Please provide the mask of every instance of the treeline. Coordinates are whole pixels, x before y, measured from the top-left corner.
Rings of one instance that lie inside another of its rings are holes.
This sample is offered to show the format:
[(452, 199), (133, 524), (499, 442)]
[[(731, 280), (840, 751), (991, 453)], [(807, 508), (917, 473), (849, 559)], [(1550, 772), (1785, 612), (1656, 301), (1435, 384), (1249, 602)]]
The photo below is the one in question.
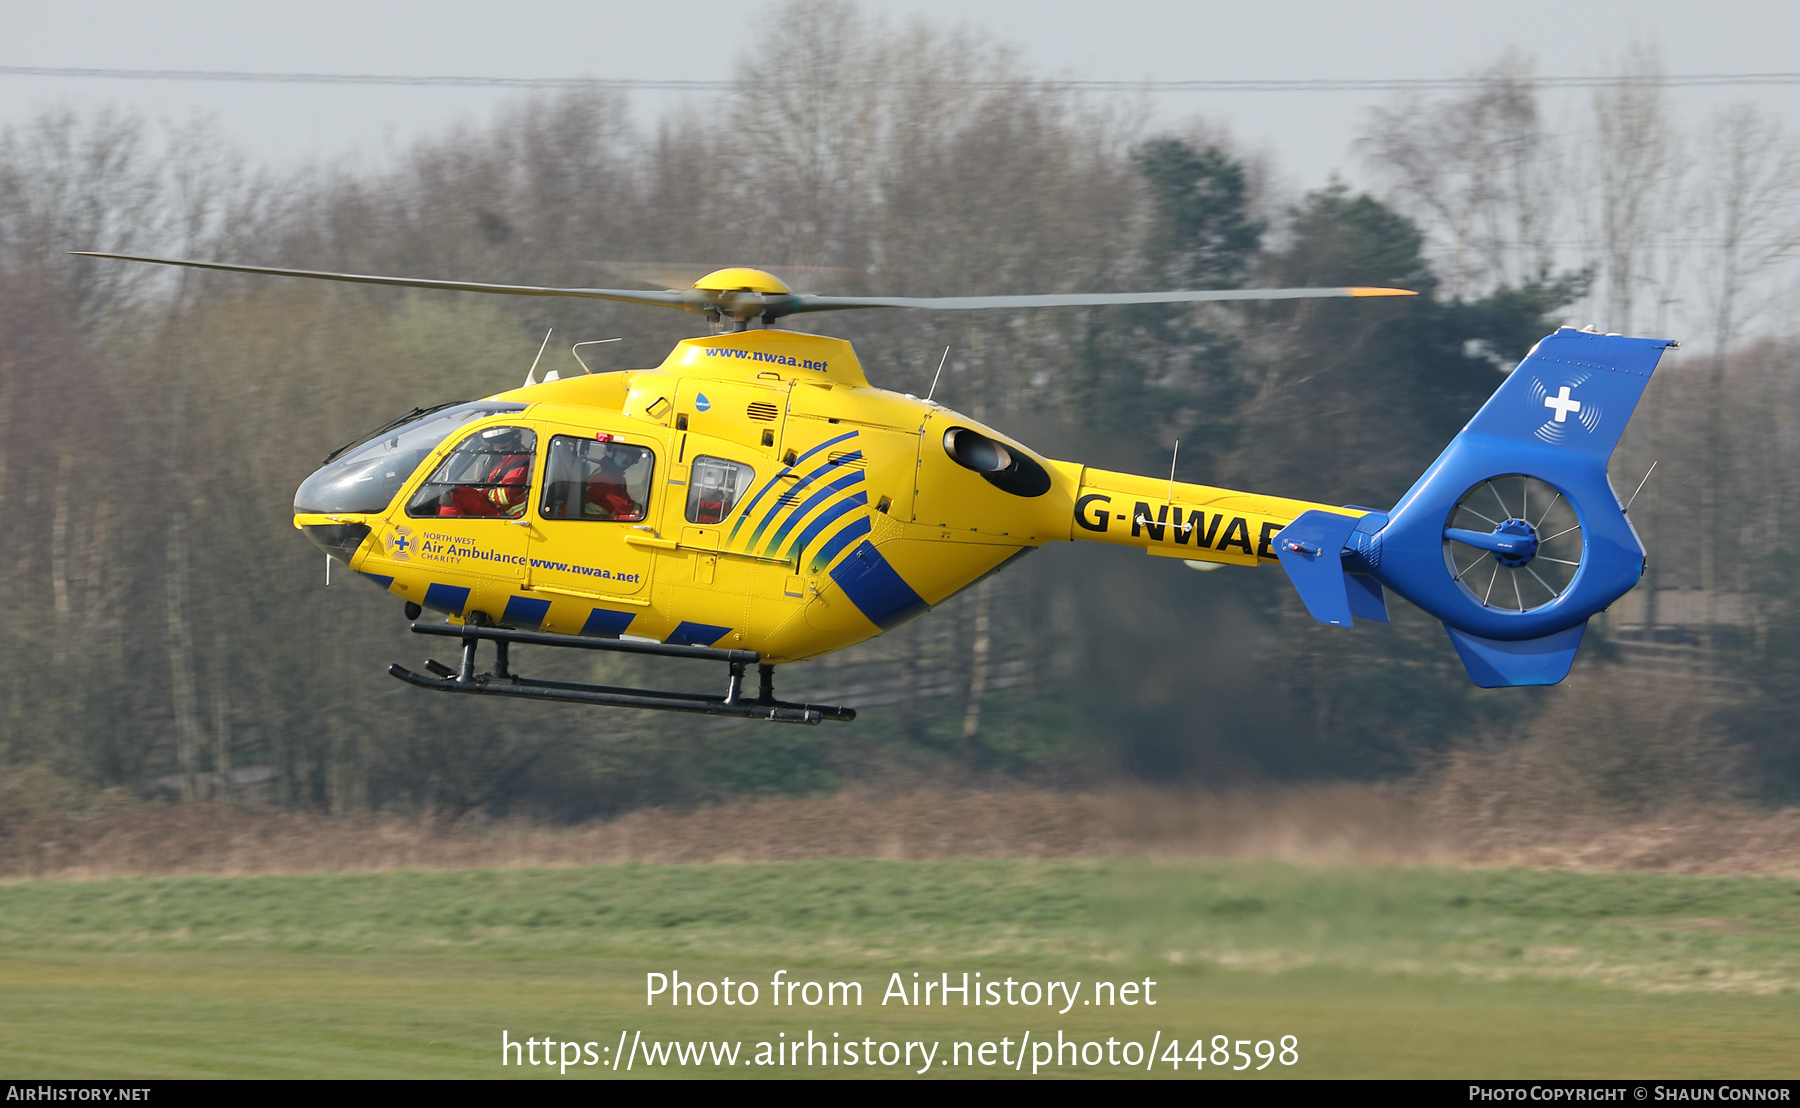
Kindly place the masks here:
[[(1372, 168), (1402, 178), (1385, 200), (1339, 184), (1291, 197), (1215, 130), (1148, 135), (1125, 107), (1041, 83), (1000, 45), (927, 27), (877, 28), (848, 6), (816, 3), (747, 55), (731, 93), (637, 129), (623, 100), (595, 92), (519, 101), (486, 125), (428, 139), (382, 172), (258, 173), (203, 128), (159, 133), (129, 115), (51, 113), (0, 136), (0, 595), (12, 627), (0, 649), (0, 764), (39, 767), (84, 789), (231, 797), (332, 811), (375, 808), (577, 817), (744, 792), (818, 790), (851, 780), (1088, 782), (1109, 774), (1219, 784), (1251, 778), (1404, 777), (1474, 742), (1554, 728), (1559, 693), (1474, 691), (1437, 625), (1396, 603), (1396, 623), (1347, 633), (1311, 624), (1274, 570), (1207, 573), (1098, 548), (1051, 547), (898, 632), (783, 675), (783, 690), (863, 707), (852, 726), (784, 729), (658, 715), (435, 698), (392, 681), (382, 667), (423, 652), (392, 598), (342, 578), (327, 588), (322, 557), (291, 528), (291, 493), (328, 451), (410, 408), (517, 386), (548, 329), (550, 368), (576, 370), (569, 343), (616, 336), (596, 368), (655, 365), (695, 319), (595, 302), (398, 292), (67, 259), (67, 249), (102, 249), (336, 270), (549, 285), (615, 285), (741, 262), (766, 266), (813, 290), (930, 295), (1268, 285), (1392, 285), (1425, 294), (1395, 301), (956, 315), (855, 313), (797, 325), (850, 338), (878, 384), (923, 394), (946, 345), (951, 355), (937, 396), (1054, 456), (1160, 474), (1179, 438), (1181, 477), (1341, 503), (1391, 504), (1533, 343), (1604, 288), (1644, 288), (1641, 267), (1616, 282), (1615, 257), (1552, 242), (1525, 263), (1445, 234), (1472, 225), (1429, 191), (1491, 174), (1483, 165), (1411, 166), (1456, 112), (1482, 111), (1481, 98), (1396, 109), (1370, 125)], [(1634, 424), (1615, 484), (1661, 463), (1635, 514), (1662, 583), (1743, 591), (1770, 617), (1741, 633), (1708, 635), (1716, 665), (1746, 675), (1741, 707), (1725, 715), (1714, 682), (1676, 682), (1722, 746), (1754, 738), (1765, 779), (1800, 780), (1778, 740), (1777, 706), (1800, 694), (1800, 674), (1779, 650), (1800, 582), (1790, 569), (1791, 346), (1741, 344), (1742, 311), (1710, 355), (1669, 361)], [(1483, 86), (1542, 151), (1529, 80), (1515, 65)], [(586, 676), (668, 681), (633, 661), (532, 661)], [(1535, 202), (1509, 194), (1471, 204), (1488, 222)], [(1604, 641), (1581, 664), (1606, 668)]]

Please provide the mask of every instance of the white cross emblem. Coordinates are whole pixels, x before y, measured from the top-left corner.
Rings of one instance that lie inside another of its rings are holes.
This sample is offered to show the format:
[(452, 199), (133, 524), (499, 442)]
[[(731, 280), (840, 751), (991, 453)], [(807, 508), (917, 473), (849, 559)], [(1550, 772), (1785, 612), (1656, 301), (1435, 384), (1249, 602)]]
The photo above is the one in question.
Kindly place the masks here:
[(1544, 402), (1545, 407), (1555, 409), (1554, 421), (1558, 423), (1565, 423), (1570, 412), (1579, 412), (1582, 407), (1581, 402), (1571, 399), (1571, 386), (1561, 386), (1559, 395), (1555, 397), (1545, 397)]

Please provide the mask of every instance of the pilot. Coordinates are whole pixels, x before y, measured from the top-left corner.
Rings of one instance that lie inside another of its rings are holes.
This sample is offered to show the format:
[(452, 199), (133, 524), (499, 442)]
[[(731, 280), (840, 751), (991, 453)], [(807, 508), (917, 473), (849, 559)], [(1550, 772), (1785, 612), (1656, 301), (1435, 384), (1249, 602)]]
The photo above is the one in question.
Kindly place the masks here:
[(583, 506), (583, 518), (606, 520), (634, 519), (638, 517), (639, 507), (630, 495), (626, 485), (626, 466), (609, 450), (600, 457), (596, 470), (588, 480)]
[(483, 431), (480, 452), (493, 458), (479, 484), (458, 485), (452, 490), (449, 505), (439, 510), (442, 515), (516, 518), (522, 514), (529, 494), (530, 476), (533, 455), (519, 428), (501, 427)]

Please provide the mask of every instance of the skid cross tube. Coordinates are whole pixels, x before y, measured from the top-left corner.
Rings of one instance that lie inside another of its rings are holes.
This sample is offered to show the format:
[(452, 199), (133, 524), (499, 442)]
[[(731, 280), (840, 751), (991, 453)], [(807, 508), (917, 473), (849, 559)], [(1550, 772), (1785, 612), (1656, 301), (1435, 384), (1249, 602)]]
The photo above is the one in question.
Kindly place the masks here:
[[(415, 673), (395, 663), (388, 668), (392, 676), (423, 689), (470, 694), (507, 696), (653, 710), (665, 710), (815, 725), (826, 719), (846, 721), (856, 718), (854, 708), (792, 703), (774, 699), (772, 684), (773, 666), (762, 662), (758, 652), (607, 638), (567, 636), (502, 628), (413, 622), (411, 631), (461, 640), (460, 666), (454, 668), (429, 658), (424, 664), (430, 675)], [(511, 673), (509, 647), (514, 643), (727, 662), (730, 671), (725, 696), (531, 679)], [(492, 672), (476, 673), (476, 650), (482, 640), (493, 641), (497, 655)], [(747, 667), (753, 664), (758, 667), (759, 689), (756, 699), (745, 699), (743, 685)]]

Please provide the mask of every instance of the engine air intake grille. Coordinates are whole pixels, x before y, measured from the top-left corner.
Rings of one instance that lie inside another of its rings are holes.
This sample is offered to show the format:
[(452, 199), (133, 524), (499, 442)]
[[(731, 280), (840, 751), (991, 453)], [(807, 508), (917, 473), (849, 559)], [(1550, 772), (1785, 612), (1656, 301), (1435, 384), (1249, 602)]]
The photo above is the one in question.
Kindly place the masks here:
[(778, 409), (775, 404), (766, 402), (753, 402), (748, 405), (747, 413), (750, 420), (764, 422), (773, 421), (778, 416)]
[(827, 460), (829, 464), (859, 470), (866, 470), (868, 460), (860, 456), (852, 457), (851, 455), (859, 452), (843, 451), (832, 451), (827, 454)]

